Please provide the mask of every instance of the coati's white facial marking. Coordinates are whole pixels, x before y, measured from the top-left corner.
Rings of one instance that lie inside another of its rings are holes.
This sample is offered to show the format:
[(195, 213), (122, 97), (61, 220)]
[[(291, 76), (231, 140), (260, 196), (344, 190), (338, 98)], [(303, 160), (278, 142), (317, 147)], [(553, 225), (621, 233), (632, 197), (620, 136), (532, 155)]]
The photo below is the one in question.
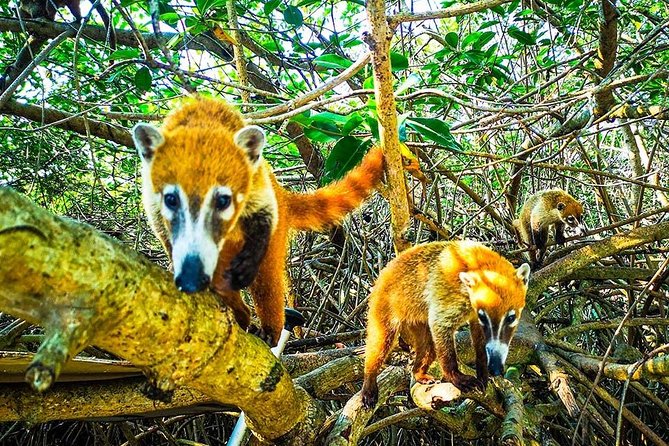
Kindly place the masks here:
[(237, 202), (239, 203), (243, 202), (244, 198), (244, 194), (242, 193), (238, 193), (236, 197)]
[(213, 238), (211, 230), (211, 197), (213, 193), (213, 189), (208, 192), (203, 199), (202, 205), (199, 210), (190, 208), (195, 203), (190, 203), (189, 199), (179, 185), (168, 185), (163, 190), (163, 196), (161, 210), (161, 214), (170, 224), (171, 229), (172, 257), (175, 277), (179, 278), (185, 270), (193, 266), (188, 262), (201, 262), (201, 273), (208, 277), (207, 282), (212, 276), (216, 266), (219, 252), (218, 247)]
[(479, 323), (483, 329), (485, 341), (486, 341), (485, 347), (487, 358), (488, 368), (491, 374), (495, 375), (499, 375), (503, 373), (504, 366), (509, 350), (509, 345), (520, 319), (519, 317), (522, 310), (517, 311), (514, 309), (509, 310), (500, 320), (493, 320), (487, 312), (483, 309), (479, 309), (477, 312)]

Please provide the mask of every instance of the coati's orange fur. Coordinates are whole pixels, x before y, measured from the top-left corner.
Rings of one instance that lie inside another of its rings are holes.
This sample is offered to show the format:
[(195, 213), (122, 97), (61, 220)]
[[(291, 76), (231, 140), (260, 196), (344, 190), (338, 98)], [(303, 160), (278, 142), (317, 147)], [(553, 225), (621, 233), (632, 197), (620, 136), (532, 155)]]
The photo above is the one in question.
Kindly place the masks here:
[[(223, 101), (199, 97), (188, 101), (170, 113), (159, 130), (147, 124), (140, 124), (135, 127), (133, 136), (144, 161), (144, 203), (151, 226), (160, 238), (167, 252), (172, 256), (171, 223), (164, 215), (173, 215), (165, 207), (165, 193), (173, 190), (172, 185), (178, 185), (178, 194), (189, 203), (190, 213), (195, 206), (210, 213), (215, 222), (209, 232), (218, 247), (218, 257), (210, 285), (214, 290), (219, 290), (223, 300), (234, 312), (239, 324), (246, 329), (250, 320), (250, 312), (237, 291), (229, 292), (232, 280), (228, 270), (234, 269), (234, 259), (243, 249), (246, 237), (255, 237), (252, 229), (245, 234), (242, 221), (252, 222), (256, 213), (269, 221), (267, 247), (250, 289), (264, 332), (276, 343), (284, 323), (284, 305), (293, 305), (286, 273), (286, 261), (290, 229), (322, 230), (338, 222), (365, 199), (379, 183), (384, 171), (384, 157), (380, 148), (372, 148), (359, 165), (340, 180), (311, 193), (294, 193), (283, 188), (277, 181), (270, 166), (260, 155), (265, 134), (258, 127), (246, 126), (240, 114)], [(225, 192), (223, 203), (208, 204), (217, 187)]]
[(554, 227), (555, 242), (562, 245), (565, 241), (565, 228), (582, 235), (586, 230), (582, 220), (583, 212), (582, 204), (562, 189), (552, 189), (538, 192), (528, 198), (521, 209), (518, 219), (513, 222), (521, 242), (530, 247), (530, 257), (534, 267), (540, 265), (544, 257), (550, 228)]
[[(489, 371), (495, 375), (502, 373), (508, 347), (524, 308), (529, 270), (527, 263), (515, 270), (510, 262), (482, 244), (471, 241), (432, 242), (417, 246), (403, 252), (382, 270), (370, 295), (365, 360), (365, 377), (362, 391), (363, 403), (371, 408), (376, 402), (378, 392), (376, 379), (385, 359), (397, 342), (398, 335), (415, 350), (413, 373), (417, 381), (423, 384), (434, 380), (428, 373), (428, 367), (437, 357), (442, 370), (443, 378), (465, 391), (477, 386), (485, 386)], [(457, 329), (468, 321), (471, 330), (472, 342), (476, 352), (476, 367), (478, 379), (460, 372), (457, 364), (454, 336)]]

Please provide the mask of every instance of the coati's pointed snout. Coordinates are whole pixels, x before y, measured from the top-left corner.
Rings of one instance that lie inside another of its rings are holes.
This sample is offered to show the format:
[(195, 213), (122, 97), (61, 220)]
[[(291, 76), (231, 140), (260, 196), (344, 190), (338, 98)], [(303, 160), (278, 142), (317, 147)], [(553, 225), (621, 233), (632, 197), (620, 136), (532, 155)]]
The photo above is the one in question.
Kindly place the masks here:
[(501, 376), (504, 372), (504, 366), (508, 352), (508, 344), (501, 342), (498, 340), (493, 340), (486, 343), (487, 367), (491, 376)]
[(501, 376), (504, 372), (504, 364), (499, 356), (488, 357), (488, 365), (487, 365), (490, 376)]
[(201, 291), (208, 287), (211, 279), (204, 271), (204, 266), (201, 260), (198, 256), (188, 255), (184, 260), (179, 274), (175, 278), (175, 284), (179, 290), (189, 294)]

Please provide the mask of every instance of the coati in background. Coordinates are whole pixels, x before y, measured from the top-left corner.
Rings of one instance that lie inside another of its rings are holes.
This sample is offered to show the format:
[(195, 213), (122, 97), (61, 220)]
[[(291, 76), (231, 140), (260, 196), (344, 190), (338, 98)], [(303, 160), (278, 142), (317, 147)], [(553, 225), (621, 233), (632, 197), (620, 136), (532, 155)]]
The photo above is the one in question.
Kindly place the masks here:
[[(490, 375), (502, 375), (511, 339), (519, 322), (524, 306), (530, 267), (526, 263), (515, 270), (510, 262), (482, 244), (472, 241), (452, 241), (423, 244), (404, 251), (382, 270), (370, 295), (362, 402), (368, 408), (374, 407), (378, 398), (378, 389), (376, 380), (384, 361), (397, 342), (398, 335), (416, 351), (412, 371), (417, 382), (424, 383), (434, 382), (434, 378), (428, 374), (428, 368), (437, 357), (444, 378), (466, 393), (476, 387), (484, 388)], [(475, 353), (477, 378), (461, 373), (458, 368), (454, 338), (456, 330), (468, 321)]]
[[(22, 18), (37, 19), (43, 18), (51, 21), (55, 20), (57, 10), (66, 6), (78, 22), (82, 20), (81, 5), (81, 0), (20, 0), (19, 6), (19, 12)], [(100, 16), (110, 40), (110, 48), (116, 49), (116, 36), (113, 28), (110, 23), (110, 18), (103, 5), (99, 2), (92, 0), (91, 3), (95, 4), (95, 8)]]
[(384, 171), (384, 158), (381, 148), (372, 148), (359, 165), (341, 179), (311, 193), (292, 193), (279, 185), (269, 165), (261, 156), (266, 134), (259, 127), (245, 125), (240, 114), (223, 101), (199, 97), (188, 100), (168, 115), (160, 129), (150, 124), (138, 124), (131, 130), (143, 164), (143, 202), (151, 226), (161, 240), (172, 261), (176, 286), (186, 293), (198, 292), (210, 286), (221, 295), (222, 301), (232, 309), (239, 324), (245, 329), (250, 323), (250, 311), (241, 298), (239, 289), (249, 286), (264, 333), (275, 344), (284, 324), (285, 298), (290, 298), (285, 265), (290, 229), (309, 230), (322, 230), (337, 222), (362, 202), (380, 182)]
[(521, 209), (519, 217), (513, 223), (517, 231), (521, 242), (527, 244), (530, 248), (530, 257), (533, 267), (538, 267), (542, 262), (546, 252), (549, 230), (553, 225), (554, 229), (555, 244), (565, 244), (565, 229), (574, 235), (583, 235), (586, 231), (583, 221), (583, 205), (562, 189), (552, 189), (539, 192), (529, 197)]

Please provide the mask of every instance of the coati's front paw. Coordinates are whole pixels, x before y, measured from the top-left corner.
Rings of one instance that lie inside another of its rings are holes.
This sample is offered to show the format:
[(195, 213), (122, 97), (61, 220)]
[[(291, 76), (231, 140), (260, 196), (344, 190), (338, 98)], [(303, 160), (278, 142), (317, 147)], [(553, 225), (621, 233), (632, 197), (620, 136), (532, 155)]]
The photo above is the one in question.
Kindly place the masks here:
[(276, 336), (272, 335), (272, 330), (267, 327), (258, 327), (255, 325), (249, 325), (248, 332), (256, 336), (271, 347), (273, 347), (277, 344), (278, 340), (278, 335)]
[(415, 381), (420, 384), (425, 385), (433, 384), (437, 383), (438, 380), (432, 376), (428, 374), (420, 373), (422, 374), (415, 374), (414, 377)]
[(450, 382), (458, 388), (462, 393), (467, 393), (479, 388), (480, 382), (476, 377), (461, 373), (462, 372), (456, 372), (450, 376), (446, 377), (446, 380)]
[(488, 377), (483, 378), (479, 377), (475, 380), (477, 381), (476, 388), (481, 391), (485, 392), (489, 380)]
[(224, 272), (224, 276), (231, 289), (236, 291), (251, 285), (258, 272), (258, 264), (252, 259), (236, 257), (232, 260), (230, 268)]
[(371, 409), (375, 407), (378, 401), (378, 388), (376, 383), (374, 379), (374, 383), (365, 381), (362, 388), (361, 393), (362, 403), (363, 407), (367, 409)]

